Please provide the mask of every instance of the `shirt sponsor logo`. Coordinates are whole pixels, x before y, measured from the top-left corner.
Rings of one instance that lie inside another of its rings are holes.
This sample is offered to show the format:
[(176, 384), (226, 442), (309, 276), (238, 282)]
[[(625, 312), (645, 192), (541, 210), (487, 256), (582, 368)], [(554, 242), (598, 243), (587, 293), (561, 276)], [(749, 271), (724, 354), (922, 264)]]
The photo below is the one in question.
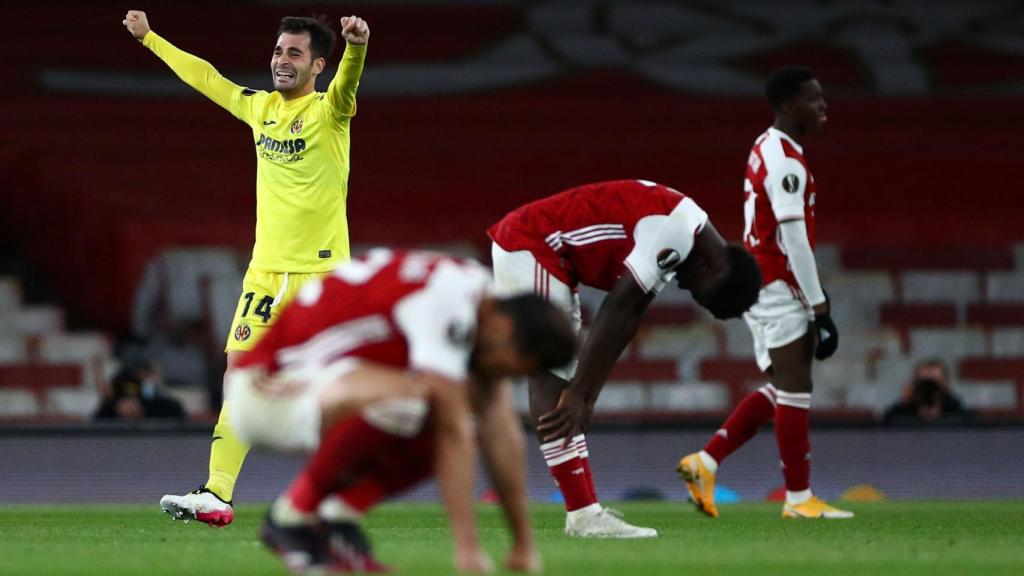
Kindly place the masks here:
[(307, 149), (307, 143), (305, 139), (300, 138), (284, 140), (277, 140), (262, 133), (256, 143), (257, 149), (260, 157), (264, 159), (279, 162), (293, 162), (302, 160), (304, 157), (300, 154)]

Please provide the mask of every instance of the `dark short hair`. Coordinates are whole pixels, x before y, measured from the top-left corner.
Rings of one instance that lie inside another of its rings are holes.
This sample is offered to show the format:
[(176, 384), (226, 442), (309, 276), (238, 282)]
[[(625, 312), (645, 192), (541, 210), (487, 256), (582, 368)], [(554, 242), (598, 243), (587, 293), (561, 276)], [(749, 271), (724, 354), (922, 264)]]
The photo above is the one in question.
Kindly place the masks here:
[(741, 316), (755, 304), (758, 298), (762, 282), (762, 278), (759, 266), (753, 256), (742, 247), (735, 244), (729, 244), (726, 249), (729, 262), (729, 274), (711, 295), (707, 308), (717, 319), (724, 320)]
[(503, 299), (499, 299), (497, 303), (498, 309), (513, 320), (517, 349), (521, 355), (537, 360), (539, 370), (545, 371), (564, 366), (574, 358), (576, 353), (576, 331), (566, 313), (544, 298), (533, 294), (525, 294)]
[(779, 69), (772, 73), (767, 82), (765, 90), (766, 97), (772, 108), (778, 110), (782, 105), (799, 92), (804, 83), (815, 78), (813, 73), (808, 67), (788, 66)]
[(942, 374), (944, 379), (948, 382), (950, 378), (950, 369), (948, 363), (938, 357), (930, 357), (916, 363), (913, 370), (914, 377), (922, 369), (928, 367), (935, 367), (939, 369)]
[(337, 37), (335, 33), (329, 26), (325, 15), (310, 17), (282, 17), (277, 33), (278, 37), (284, 33), (294, 34), (309, 33), (312, 59), (321, 58), (328, 59), (332, 53), (337, 41)]

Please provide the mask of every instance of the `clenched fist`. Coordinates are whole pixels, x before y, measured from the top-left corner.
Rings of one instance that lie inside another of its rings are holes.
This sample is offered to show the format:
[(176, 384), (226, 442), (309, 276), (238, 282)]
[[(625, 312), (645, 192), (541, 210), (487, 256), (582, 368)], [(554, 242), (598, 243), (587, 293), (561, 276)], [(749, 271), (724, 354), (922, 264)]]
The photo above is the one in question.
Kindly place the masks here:
[(129, 10), (123, 22), (123, 24), (127, 29), (137, 40), (142, 41), (146, 34), (151, 30), (145, 13), (141, 11)]
[(368, 25), (364, 20), (353, 15), (354, 16), (344, 17), (340, 18), (342, 36), (347, 43), (357, 45), (367, 44), (370, 32)]

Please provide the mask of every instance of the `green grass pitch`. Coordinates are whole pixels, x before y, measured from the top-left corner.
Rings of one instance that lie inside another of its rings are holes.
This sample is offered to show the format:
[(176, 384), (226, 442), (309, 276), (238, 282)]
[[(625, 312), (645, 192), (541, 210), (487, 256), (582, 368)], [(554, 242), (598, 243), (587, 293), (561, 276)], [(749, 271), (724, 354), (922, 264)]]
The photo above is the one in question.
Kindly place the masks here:
[[(533, 510), (536, 532), (548, 574), (623, 575), (750, 575), (754, 574), (815, 575), (1024, 575), (1024, 502), (914, 502), (851, 504), (858, 517), (848, 521), (796, 521), (779, 519), (779, 505), (758, 503), (721, 506), (722, 518), (705, 519), (683, 503), (629, 503), (620, 506), (630, 521), (658, 528), (662, 537), (647, 541), (569, 540), (562, 535), (563, 512), (554, 505), (536, 505)], [(265, 508), (257, 506), (239, 507), (235, 524), (223, 530), (172, 522), (154, 506), (55, 507), (0, 507), (0, 575), (279, 575), (285, 573), (277, 559), (264, 550), (255, 536)], [(444, 516), (437, 505), (391, 504), (372, 513), (366, 524), (379, 558), (408, 574), (451, 574), (451, 546)], [(479, 517), (485, 544), (498, 562), (507, 539), (499, 512), (494, 506), (482, 506)]]

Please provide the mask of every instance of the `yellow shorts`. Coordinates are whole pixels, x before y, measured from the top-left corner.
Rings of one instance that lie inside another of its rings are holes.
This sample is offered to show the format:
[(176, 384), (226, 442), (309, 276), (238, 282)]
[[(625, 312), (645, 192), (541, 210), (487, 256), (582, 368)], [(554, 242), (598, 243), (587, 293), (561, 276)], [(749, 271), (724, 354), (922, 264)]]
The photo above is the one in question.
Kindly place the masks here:
[(309, 282), (324, 277), (329, 272), (299, 273), (273, 273), (250, 269), (245, 274), (242, 291), (225, 347), (225, 352), (244, 351), (250, 350), (276, 321), (282, 309), (295, 297), (302, 286)]

